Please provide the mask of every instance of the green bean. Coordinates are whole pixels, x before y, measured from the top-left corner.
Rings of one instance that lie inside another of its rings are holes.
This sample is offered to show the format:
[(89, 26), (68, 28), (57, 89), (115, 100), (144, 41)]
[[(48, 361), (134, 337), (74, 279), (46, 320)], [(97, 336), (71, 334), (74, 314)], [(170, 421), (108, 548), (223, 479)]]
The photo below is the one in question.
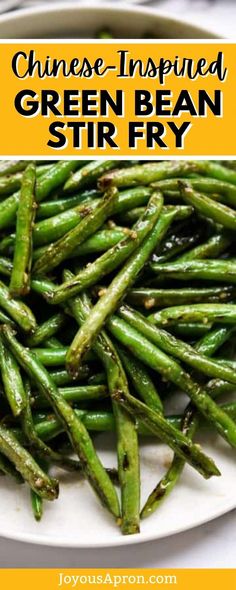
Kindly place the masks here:
[[(175, 453), (171, 464), (165, 475), (162, 478), (148, 497), (141, 511), (141, 517), (142, 519), (147, 517), (155, 511), (174, 488), (178, 481), (185, 465), (185, 461)], [(198, 416), (194, 414), (189, 407), (185, 412), (182, 421), (181, 432), (190, 439), (192, 439), (198, 428)]]
[(114, 228), (101, 230), (92, 236), (77, 248), (76, 248), (72, 254), (72, 258), (86, 256), (89, 254), (105, 252), (117, 244), (126, 236), (126, 237), (131, 234), (132, 230), (123, 227), (115, 226)]
[[(115, 431), (115, 418), (113, 412), (105, 411), (91, 411), (75, 409), (75, 413), (83, 422), (87, 429), (93, 432)], [(54, 438), (64, 431), (64, 428), (62, 424), (54, 414), (45, 415), (39, 419), (38, 419), (36, 414), (34, 414), (35, 428), (38, 436), (44, 440), (48, 441)], [(21, 438), (21, 432), (19, 429), (16, 434)]]
[(6, 176), (1, 176), (0, 174), (0, 196), (2, 195), (7, 196), (7, 195), (12, 193), (17, 190), (21, 187), (22, 177), (22, 173), (19, 172), (12, 175)]
[(68, 351), (68, 347), (64, 346), (60, 346), (62, 347), (57, 349), (47, 348), (33, 348), (32, 351), (40, 362), (41, 363), (46, 367), (50, 367), (63, 366), (65, 362), (67, 353)]
[[(117, 437), (117, 448), (119, 480), (121, 485), (122, 511), (122, 530), (123, 534), (133, 534), (139, 532), (140, 489), (140, 478), (139, 455), (137, 433), (135, 424), (132, 418), (121, 408), (113, 400), (113, 408)], [(109, 391), (112, 399), (115, 391), (119, 390), (128, 392), (128, 385), (125, 374), (116, 350), (104, 330), (98, 336), (94, 344), (94, 350), (98, 357), (102, 362), (106, 371)], [(84, 294), (81, 298), (77, 297), (69, 302), (70, 308), (79, 324), (80, 325), (90, 316), (91, 306), (89, 298)]]
[(218, 327), (212, 330), (207, 334), (200, 340), (195, 344), (195, 349), (202, 354), (206, 356), (213, 356), (218, 349), (228, 340), (235, 331), (235, 327), (224, 326), (222, 327)]
[(70, 197), (63, 198), (59, 198), (40, 203), (37, 209), (37, 219), (46, 219), (57, 215), (63, 212), (81, 205), (86, 202), (90, 202), (90, 200), (97, 198), (101, 195), (95, 189), (91, 189), (76, 194)]
[(224, 166), (226, 166), (226, 167), (231, 169), (234, 170), (236, 169), (236, 165), (234, 160), (228, 160), (226, 161), (224, 160), (219, 162)]
[(166, 237), (158, 251), (154, 253), (152, 257), (153, 261), (158, 262), (166, 262), (169, 260), (181, 255), (182, 252), (184, 252), (199, 243), (202, 233), (202, 228), (196, 229), (191, 223), (187, 222), (188, 223), (182, 223), (177, 226), (176, 230), (173, 229)]
[(221, 322), (228, 324), (235, 323), (236, 317), (236, 305), (229, 303), (198, 303), (200, 304), (179, 305), (166, 308), (149, 316), (149, 320), (154, 324), (167, 327), (168, 325), (179, 321), (184, 322), (200, 322), (204, 323)]
[(55, 283), (52, 281), (44, 277), (42, 278), (36, 277), (38, 278), (33, 278), (31, 281), (31, 289), (36, 293), (39, 295), (44, 295), (49, 291), (55, 289)]
[(133, 166), (129, 168), (114, 170), (103, 175), (100, 179), (98, 185), (101, 190), (105, 190), (109, 186), (115, 186), (119, 187), (134, 186), (140, 184), (150, 184), (159, 180), (171, 177), (186, 176), (189, 170), (192, 171), (192, 166), (191, 162), (177, 161), (172, 161), (170, 162), (165, 162), (147, 163)]
[(191, 162), (194, 168), (195, 173), (205, 175), (219, 180), (225, 182), (231, 183), (235, 185), (236, 183), (236, 175), (235, 171), (231, 170), (224, 165), (209, 160), (199, 161), (195, 160)]
[(128, 189), (121, 192), (119, 192), (118, 198), (114, 212), (114, 215), (118, 215), (133, 208), (133, 207), (146, 206), (150, 197), (154, 191), (148, 187), (140, 186), (132, 189)]
[[(30, 495), (32, 510), (35, 519), (38, 523), (42, 518), (43, 514), (43, 498), (38, 495), (35, 491), (31, 489), (30, 491)], [(39, 463), (42, 468), (44, 472), (48, 473), (48, 466), (47, 462), (41, 459), (40, 459)]]
[(62, 302), (95, 284), (105, 276), (113, 271), (124, 263), (137, 249), (146, 237), (153, 226), (153, 219), (155, 219), (155, 211), (158, 211), (159, 201), (159, 196), (154, 193), (147, 206), (144, 214), (133, 228), (132, 232), (116, 245), (83, 269), (74, 277), (70, 280), (65, 282), (55, 290), (49, 294), (50, 302), (57, 304)]
[(5, 276), (10, 276), (12, 271), (13, 266), (11, 260), (7, 258), (3, 257), (0, 257), (0, 274), (4, 275)]
[[(124, 225), (131, 225), (137, 221), (144, 212), (144, 207), (138, 207), (136, 208), (132, 208), (119, 215), (118, 221)], [(176, 213), (175, 218), (177, 220), (184, 220), (188, 218), (192, 215), (193, 211), (192, 207), (177, 205), (175, 208)], [(169, 212), (174, 209), (172, 205), (167, 206), (163, 207), (163, 212)], [(135, 190), (134, 188), (129, 190)]]
[[(234, 208), (236, 205), (236, 189), (235, 185), (217, 179), (205, 177), (199, 177), (195, 178), (188, 178), (188, 185), (195, 190), (204, 193), (211, 194), (211, 198), (218, 199), (227, 204), (231, 204)], [(165, 193), (171, 191), (177, 191), (177, 198), (181, 200), (181, 195), (179, 189), (179, 181), (183, 180), (180, 178), (176, 178), (172, 179), (168, 179), (154, 183), (153, 183), (152, 187), (157, 189)]]
[(41, 497), (33, 490), (30, 490), (31, 500), (31, 504), (34, 517), (37, 522), (38, 522), (42, 519), (43, 511), (43, 501)]
[(236, 212), (232, 209), (221, 203), (216, 202), (207, 196), (197, 192), (193, 191), (189, 185), (181, 183), (181, 194), (185, 202), (189, 205), (194, 207), (196, 211), (203, 215), (212, 219), (217, 223), (219, 223), (223, 226), (234, 231), (235, 231), (236, 227)]
[(193, 381), (188, 373), (186, 373), (178, 363), (148, 340), (134, 328), (122, 319), (113, 316), (108, 322), (109, 329), (113, 335), (139, 359), (176, 385), (187, 394), (199, 410), (215, 427), (221, 436), (232, 446), (236, 446), (236, 429), (235, 425), (232, 421), (215, 403), (207, 394), (205, 390), (197, 383)]
[(97, 207), (100, 203), (100, 199), (95, 199), (85, 203), (81, 203), (76, 207), (42, 220), (36, 223), (34, 228), (33, 235), (34, 246), (44, 246), (53, 243), (61, 238), (77, 226), (79, 222), (83, 220), (89, 212)]
[(174, 212), (168, 215), (161, 216), (159, 220), (162, 204), (162, 198), (156, 196), (157, 202), (153, 212), (153, 223), (151, 224), (149, 233), (139, 247), (128, 260), (110, 284), (105, 293), (99, 300), (94, 307), (89, 316), (76, 335), (69, 349), (67, 356), (67, 366), (70, 373), (76, 376), (81, 360), (85, 352), (89, 349), (107, 318), (117, 307), (120, 300), (134, 281), (148, 259), (153, 250), (165, 233), (174, 217)]
[(26, 403), (21, 414), (21, 423), (23, 432), (27, 439), (32, 450), (38, 454), (46, 460), (49, 460), (55, 463), (63, 469), (70, 471), (74, 471), (80, 469), (80, 464), (72, 459), (63, 456), (53, 450), (44, 443), (37, 435), (34, 424), (31, 409), (31, 390), (29, 382), (25, 382), (25, 395)]
[(119, 347), (118, 352), (128, 376), (130, 379), (132, 385), (139, 396), (146, 404), (154, 410), (163, 413), (163, 405), (159, 395), (155, 386), (150, 376), (146, 370), (145, 366), (126, 351), (126, 350)]
[[(113, 412), (105, 410), (91, 411), (75, 409), (75, 412), (83, 422), (87, 429), (92, 432), (115, 432), (115, 420)], [(62, 424), (54, 414), (39, 415), (35, 414), (34, 417), (36, 433), (43, 440), (48, 441), (53, 439), (64, 431)], [(236, 423), (236, 402), (223, 404), (220, 406)], [(180, 429), (183, 416), (182, 415), (170, 415), (166, 416), (166, 421), (176, 428)], [(140, 436), (153, 436), (153, 434), (148, 427), (136, 419), (136, 427)], [(21, 443), (25, 442), (21, 430), (17, 428), (10, 429)], [(200, 427), (203, 428), (209, 427), (209, 423), (201, 418)]]
[[(49, 219), (45, 219), (37, 223), (36, 224), (34, 230), (34, 246), (40, 246), (52, 242), (64, 236), (65, 234), (76, 226), (80, 220), (82, 220), (87, 211), (87, 207), (86, 203), (83, 203), (78, 206), (55, 216)], [(145, 187), (141, 187), (130, 190), (124, 191), (118, 195), (113, 214), (115, 215), (128, 210), (136, 204), (146, 205), (150, 196), (154, 192), (150, 189)], [(89, 208), (95, 208), (99, 203), (101, 199), (94, 199), (89, 202)]]
[(36, 347), (55, 334), (64, 326), (66, 319), (63, 313), (58, 312), (58, 313), (51, 317), (38, 327), (32, 335), (28, 337), (27, 342), (28, 346), (32, 347)]
[(50, 348), (55, 349), (61, 348), (62, 344), (61, 343), (57, 338), (52, 336), (53, 337), (51, 337), (44, 341), (44, 344), (46, 348)]
[[(115, 432), (115, 420), (113, 412), (105, 410), (92, 411), (75, 409), (75, 412), (83, 422), (87, 429), (92, 432)], [(46, 441), (50, 440), (54, 438), (64, 431), (63, 426), (55, 415), (50, 414), (41, 416), (41, 413), (38, 417), (35, 413), (34, 417), (35, 423), (35, 429), (39, 437)], [(236, 423), (236, 402), (223, 404), (220, 406)], [(166, 421), (176, 428), (181, 428), (182, 414), (180, 415), (170, 415), (166, 416)], [(140, 436), (153, 436), (153, 434), (148, 427), (144, 426), (142, 422), (136, 420), (136, 426)], [(22, 430), (14, 428), (12, 431), (19, 440), (23, 442), (22, 437)], [(200, 427), (209, 427), (209, 423), (201, 418)]]
[[(160, 189), (163, 195), (166, 202), (173, 205), (178, 203), (182, 201), (179, 188), (179, 185), (177, 190), (168, 190), (168, 188), (165, 189), (165, 185), (164, 188), (160, 188)], [(161, 185), (166, 183), (167, 181), (167, 187), (169, 182), (171, 183), (173, 180), (173, 184), (177, 179), (165, 179), (167, 180), (160, 181), (160, 183), (157, 181), (156, 183), (152, 183), (150, 186), (154, 188), (155, 186), (160, 184)], [(219, 200), (219, 195), (214, 195), (214, 199), (215, 198)], [(179, 178), (178, 182), (183, 179)]]
[(154, 307), (162, 307), (185, 304), (203, 302), (213, 303), (219, 301), (228, 301), (232, 300), (236, 292), (234, 294), (234, 289), (230, 286), (221, 286), (223, 287), (205, 288), (196, 288), (168, 289), (135, 288), (130, 290), (127, 295), (127, 300), (132, 304), (143, 307), (148, 310)]
[(87, 256), (90, 254), (106, 252), (110, 248), (111, 248), (117, 244), (126, 236), (131, 235), (132, 229), (126, 227), (122, 227), (111, 223), (110, 229), (105, 228), (94, 235), (81, 245), (75, 253), (79, 257), (83, 256)]
[[(64, 369), (56, 369), (58, 370), (51, 371), (50, 374), (51, 379), (54, 381), (55, 385), (59, 386), (63, 386), (67, 385), (71, 383), (71, 378), (67, 371)], [(77, 377), (77, 381), (82, 381), (90, 377), (91, 371), (90, 367), (86, 364), (83, 364), (79, 369)]]
[[(92, 432), (115, 432), (115, 420), (113, 412), (105, 410), (90, 411), (74, 409), (75, 412), (83, 422), (87, 429)], [(56, 416), (50, 413), (51, 414), (34, 414), (35, 429), (39, 437), (46, 441), (52, 440), (64, 431), (62, 425)], [(226, 403), (219, 405), (236, 423), (236, 402), (231, 403)], [(167, 422), (176, 428), (180, 429), (183, 417), (181, 413), (180, 415), (170, 415), (166, 416)], [(141, 422), (136, 419), (136, 426), (139, 436), (153, 436), (153, 432)], [(24, 437), (21, 429), (15, 427), (10, 430), (17, 438), (21, 444), (28, 444)], [(209, 423), (201, 418), (199, 425), (201, 429), (209, 428)]]
[(118, 223), (122, 224), (123, 225), (131, 226), (135, 223), (136, 223), (139, 218), (143, 215), (145, 211), (145, 207), (134, 207), (129, 210), (122, 213), (118, 216)]
[(30, 161), (24, 160), (1, 160), (0, 165), (0, 176), (10, 175), (16, 173), (20, 172), (25, 169), (28, 165)]
[(82, 221), (62, 238), (55, 243), (48, 247), (47, 251), (35, 262), (34, 269), (35, 274), (42, 274), (56, 267), (63, 261), (68, 258), (76, 247), (99, 229), (111, 214), (114, 208), (114, 204), (116, 200), (117, 194), (116, 190), (111, 190), (106, 193), (98, 206), (93, 210), (88, 210), (87, 214)]
[(1, 202), (0, 217), (0, 230), (7, 228), (13, 224), (14, 222), (17, 211), (20, 195), (20, 191), (17, 191), (3, 201)]
[[(171, 464), (165, 475), (159, 482), (153, 491), (149, 496), (141, 512), (141, 518), (145, 518), (155, 511), (176, 485), (184, 468), (185, 462), (175, 454)], [(202, 354), (204, 354), (209, 357), (230, 337), (231, 331), (227, 328), (213, 330), (213, 331), (194, 346)], [(190, 402), (185, 411), (181, 423), (181, 428), (182, 432), (192, 439), (198, 429), (200, 416)], [(216, 389), (215, 394), (219, 392)]]
[(98, 178), (104, 173), (112, 169), (116, 165), (115, 161), (111, 160), (106, 160), (102, 161), (93, 161), (85, 164), (82, 168), (73, 174), (67, 181), (64, 186), (64, 192), (73, 192), (81, 188), (83, 188), (95, 183)]
[(20, 474), (15, 468), (14, 466), (4, 455), (0, 454), (0, 471), (1, 475), (7, 475), (13, 478), (18, 484), (23, 483), (23, 479)]
[(36, 187), (36, 199), (39, 203), (52, 193), (52, 191), (63, 185), (73, 172), (77, 170), (77, 169), (84, 163), (78, 160), (67, 160), (63, 161), (59, 161), (51, 166), (47, 172), (38, 180)]
[(117, 391), (114, 399), (132, 414), (134, 412), (138, 419), (146, 425), (155, 434), (164, 442), (165, 442), (175, 451), (178, 456), (186, 461), (207, 479), (208, 478), (214, 475), (221, 475), (213, 460), (211, 459), (202, 452), (199, 445), (196, 445), (180, 431), (171, 425), (160, 413), (153, 410), (140, 401), (129, 394), (123, 395), (121, 391)]
[[(83, 204), (78, 207), (65, 212), (50, 219), (46, 219), (36, 224), (34, 231), (34, 245), (43, 247), (36, 248), (34, 256), (35, 260), (45, 251), (46, 245), (64, 236), (69, 231), (75, 227), (83, 218), (87, 213), (88, 209), (87, 205)], [(102, 230), (75, 248), (70, 257), (74, 257), (87, 254), (94, 251), (106, 251), (107, 248), (112, 246), (119, 241), (119, 237), (124, 237), (119, 233), (119, 229), (116, 228), (110, 236), (112, 243), (108, 242), (108, 230)], [(150, 189), (142, 189), (141, 193), (135, 188), (130, 191), (125, 191), (118, 195), (116, 203), (114, 206), (114, 213), (120, 209), (124, 209), (129, 206), (131, 199), (142, 198), (145, 194), (145, 201), (148, 202), (148, 199), (146, 191)], [(185, 206), (176, 206), (176, 219), (187, 219), (192, 213), (192, 208)], [(145, 208), (138, 208), (137, 214), (132, 220), (132, 224), (138, 220), (145, 212)], [(98, 205), (100, 201), (95, 200), (90, 202), (89, 206), (93, 209)], [(173, 208), (169, 206), (163, 209), (168, 212)], [(130, 214), (134, 212), (133, 209), (126, 214)], [(149, 197), (151, 192), (148, 193)]]
[(17, 213), (16, 232), (14, 251), (13, 266), (10, 284), (10, 293), (14, 296), (22, 296), (28, 294), (30, 287), (30, 278), (32, 262), (32, 233), (36, 207), (34, 195), (36, 178), (35, 168), (35, 164), (30, 164), (24, 171)]
[(215, 258), (223, 253), (229, 247), (232, 242), (231, 236), (223, 233), (217, 234), (211, 237), (204, 243), (197, 246), (191, 250), (183, 254), (178, 258), (178, 262), (207, 258)]
[(211, 324), (193, 323), (183, 323), (181, 322), (177, 324), (169, 327), (170, 332), (176, 335), (193, 339), (199, 338), (203, 336), (209, 332), (211, 330), (212, 326)]
[[(59, 388), (59, 392), (64, 399), (68, 402), (72, 404), (76, 404), (82, 401), (94, 400), (98, 399), (104, 399), (108, 394), (106, 385), (85, 385), (83, 386), (73, 386), (69, 387)], [(43, 408), (48, 407), (48, 403), (46, 399), (41, 395), (37, 395), (32, 401), (33, 408)]]
[(4, 323), (12, 325), (13, 328), (15, 325), (13, 321), (0, 310), (0, 324), (6, 324)]
[(124, 187), (128, 186), (132, 186), (140, 184), (150, 184), (168, 178), (185, 177), (197, 174), (201, 174), (227, 182), (234, 184), (236, 184), (236, 172), (214, 162), (208, 161), (198, 161), (172, 161), (149, 163), (140, 165), (136, 165), (126, 169), (116, 170), (110, 172), (101, 177), (99, 183), (99, 187), (103, 190), (110, 186)]
[[(38, 437), (47, 443), (66, 431), (65, 430), (62, 424), (55, 414), (51, 413), (40, 413), (42, 412), (33, 414), (35, 431), (36, 431)], [(114, 417), (112, 412), (105, 411), (99, 412), (89, 412), (86, 410), (81, 410), (75, 409), (74, 411), (77, 416), (83, 421), (84, 425), (88, 422), (89, 427), (87, 428), (92, 432), (102, 432), (103, 430), (109, 432), (114, 430)], [(21, 444), (27, 446), (27, 440), (21, 429), (17, 426), (11, 426), (11, 431), (20, 443)], [(86, 416), (90, 417), (86, 420)]]
[(119, 516), (119, 506), (116, 492), (110, 479), (100, 461), (96, 453), (91, 440), (84, 426), (72, 409), (59, 393), (57, 388), (48, 373), (34, 355), (17, 341), (8, 326), (3, 326), (1, 329), (8, 345), (22, 367), (26, 372), (30, 378), (37, 382), (39, 390), (47, 397), (55, 412), (64, 426), (67, 432), (72, 445), (81, 460), (84, 472), (86, 476), (102, 502), (117, 519)]
[(233, 383), (236, 383), (236, 376), (234, 370), (225, 363), (221, 365), (215, 360), (210, 360), (190, 345), (176, 338), (165, 330), (161, 329), (154, 325), (138, 312), (135, 312), (126, 306), (122, 306), (119, 311), (119, 313), (123, 319), (127, 320), (138, 331), (155, 345), (159, 347), (166, 353), (174, 356), (190, 366), (199, 370), (203, 373), (211, 377), (223, 378)]
[(170, 213), (171, 211), (175, 211), (175, 220), (178, 221), (183, 221), (189, 218), (193, 214), (194, 210), (191, 206), (183, 205), (167, 205), (163, 207), (163, 213)]
[(105, 372), (101, 371), (101, 372), (94, 374), (96, 375), (91, 375), (88, 379), (88, 384), (91, 385), (99, 385), (106, 384), (107, 382), (107, 380)]
[[(83, 422), (87, 429), (92, 432), (115, 432), (116, 430), (115, 417), (113, 411), (103, 411), (105, 410), (93, 411), (82, 410), (74, 409), (75, 412)], [(35, 428), (38, 435), (44, 440), (51, 440), (63, 432), (63, 427), (55, 415), (50, 415), (44, 416), (35, 422)], [(140, 432), (150, 436), (150, 431), (144, 428), (140, 425)], [(14, 433), (21, 438), (21, 431), (18, 430)], [(36, 414), (34, 417), (36, 421)]]
[(0, 425), (0, 450), (13, 464), (17, 470), (22, 476), (23, 478), (35, 492), (43, 498), (49, 500), (55, 500), (58, 496), (58, 484), (57, 480), (53, 479), (46, 474), (44, 472), (24, 447), (20, 445), (20, 444), (14, 435), (10, 431), (10, 430)]
[[(133, 231), (127, 228), (122, 228), (116, 227), (113, 229), (105, 229), (97, 232), (87, 240), (77, 247), (75, 249), (71, 254), (70, 258), (74, 258), (87, 256), (88, 254), (105, 252), (117, 244), (126, 236), (126, 237)], [(34, 259), (37, 260), (45, 251), (46, 246), (36, 249), (34, 255)]]
[[(24, 170), (12, 173), (13, 174), (0, 175), (0, 200), (3, 200), (12, 193), (17, 191), (21, 187), (22, 179), (26, 166)], [(47, 172), (51, 168), (52, 164), (38, 166), (36, 162), (32, 162), (28, 161), (27, 165), (36, 165), (36, 174), (37, 178), (38, 178)]]
[(4, 255), (11, 256), (14, 248), (15, 234), (11, 234), (7, 236), (6, 236), (1, 240), (0, 245), (0, 253)]
[[(79, 161), (73, 161), (61, 161), (54, 164), (37, 180), (36, 187), (36, 201), (40, 202), (45, 199), (51, 192), (65, 182), (71, 172), (76, 170), (79, 165)], [(10, 226), (14, 221), (18, 206), (20, 195), (19, 190), (1, 203), (0, 216), (0, 230)]]
[(12, 412), (13, 416), (17, 416), (21, 415), (26, 405), (26, 397), (19, 369), (17, 364), (14, 358), (5, 345), (3, 341), (2, 337), (0, 337), (0, 371), (5, 393)]
[[(38, 160), (36, 163), (36, 176), (39, 178), (45, 174), (49, 172), (54, 164), (51, 160), (49, 164), (45, 163), (40, 163)], [(28, 163), (29, 165), (29, 162)]]
[(236, 369), (236, 362), (235, 360), (223, 359), (219, 359), (217, 358), (218, 365), (219, 364), (223, 366), (227, 366), (235, 371)]
[[(42, 517), (43, 497), (57, 497), (59, 484), (49, 476), (49, 468), (54, 466), (85, 476), (102, 503), (115, 518), (124, 535), (139, 532), (140, 520), (154, 511), (175, 486), (187, 462), (206, 477), (220, 474), (214, 463), (194, 442), (197, 429), (214, 430), (232, 447), (236, 447), (236, 403), (216, 403), (215, 398), (220, 395), (233, 400), (236, 383), (235, 286), (236, 170), (227, 163), (202, 160), (141, 162), (68, 160), (49, 163), (29, 161), (0, 163), (0, 475), (6, 474), (29, 483), (32, 509), (36, 520)], [(139, 437), (154, 436), (157, 443), (166, 443), (174, 452), (173, 461), (140, 511)], [(116, 442), (118, 470), (104, 468), (93, 443), (96, 433), (112, 433)], [(188, 398), (188, 404), (182, 414), (165, 416), (165, 406), (172, 395), (179, 399), (179, 394)], [(19, 445), (15, 454), (15, 443), (1, 441), (1, 428)], [(43, 493), (35, 488), (36, 472), (41, 486), (40, 469), (43, 475)], [(20, 245), (18, 223), (22, 213), (24, 219)], [(15, 275), (20, 282), (15, 292), (11, 286)], [(26, 195), (25, 177), (32, 183)], [(120, 487), (121, 505), (114, 484)], [(37, 206), (35, 224), (33, 210), (34, 201)], [(106, 209), (106, 190), (111, 196)], [(66, 260), (71, 270), (65, 270)]]
[(235, 259), (228, 259), (226, 260), (190, 260), (188, 261), (159, 264), (154, 262), (149, 264), (152, 270), (161, 277), (181, 280), (200, 279), (208, 280), (225, 283), (236, 283), (236, 263)]
[(16, 299), (12, 299), (8, 289), (2, 281), (0, 281), (0, 307), (4, 309), (9, 315), (20, 327), (23, 331), (28, 332), (33, 332), (36, 327), (36, 320), (32, 312), (28, 306), (24, 303)]
[(235, 385), (226, 381), (219, 379), (213, 379), (208, 382), (207, 387), (207, 392), (208, 390), (210, 396), (212, 397), (221, 396), (219, 395), (235, 392)]
[[(38, 436), (44, 440), (47, 441), (54, 438), (59, 434), (63, 432), (63, 428), (58, 420), (55, 415), (48, 415), (50, 416), (44, 415), (35, 416), (35, 430)], [(17, 439), (20, 444), (27, 446), (27, 441), (21, 429), (13, 427), (10, 431)], [(119, 486), (117, 470), (114, 468), (106, 468), (107, 473), (113, 482)], [(23, 480), (19, 473), (15, 470), (13, 465), (11, 465), (11, 472), (9, 468), (7, 473), (15, 478), (20, 484)], [(40, 458), (40, 462), (39, 460), (38, 463), (47, 473), (48, 467), (48, 463)], [(80, 477), (83, 470), (81, 462), (77, 462), (76, 470)], [(76, 414), (78, 415), (80, 419), (84, 417), (84, 411), (80, 410), (76, 410)], [(2, 454), (1, 462), (4, 458), (4, 464), (6, 460)]]

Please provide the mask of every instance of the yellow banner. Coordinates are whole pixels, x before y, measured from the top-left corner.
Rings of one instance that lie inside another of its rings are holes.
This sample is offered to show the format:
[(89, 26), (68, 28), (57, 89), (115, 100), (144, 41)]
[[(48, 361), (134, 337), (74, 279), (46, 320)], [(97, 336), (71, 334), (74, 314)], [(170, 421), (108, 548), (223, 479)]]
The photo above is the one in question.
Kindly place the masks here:
[(213, 587), (216, 590), (221, 590), (225, 588), (232, 590), (236, 587), (236, 570), (224, 569), (179, 569), (177, 570), (167, 569), (68, 569), (6, 569), (0, 570), (0, 582), (2, 590), (14, 590), (17, 588), (24, 588), (24, 590), (57, 590), (70, 590), (75, 589), (79, 590), (83, 589), (85, 590), (111, 588), (112, 590), (121, 589), (126, 590), (131, 588), (134, 590), (153, 590), (163, 588), (176, 588), (180, 590), (208, 590)]
[(236, 44), (222, 41), (213, 42), (147, 41), (129, 42), (117, 41), (51, 42), (46, 41), (0, 42), (0, 72), (1, 78), (0, 111), (1, 121), (0, 154), (6, 156), (56, 156), (95, 157), (99, 156), (130, 157), (139, 156), (165, 158), (171, 156), (235, 156), (236, 119), (235, 115), (236, 93), (235, 65), (236, 61)]

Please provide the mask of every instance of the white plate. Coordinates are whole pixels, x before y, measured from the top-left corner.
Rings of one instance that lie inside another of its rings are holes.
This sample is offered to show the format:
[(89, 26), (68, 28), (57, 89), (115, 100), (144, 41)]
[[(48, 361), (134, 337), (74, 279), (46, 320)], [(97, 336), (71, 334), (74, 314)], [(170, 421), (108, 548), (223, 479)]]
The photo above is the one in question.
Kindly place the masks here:
[[(56, 546), (71, 547), (100, 547), (133, 544), (160, 538), (189, 529), (215, 518), (236, 507), (236, 498), (235, 494), (236, 484), (235, 453), (217, 436), (212, 432), (207, 441), (201, 438), (204, 448), (215, 460), (222, 473), (222, 477), (205, 480), (190, 467), (185, 468), (179, 483), (157, 512), (141, 523), (141, 534), (123, 537), (109, 514), (99, 504), (97, 499), (85, 481), (78, 481), (78, 477), (60, 472), (61, 488), (59, 500), (45, 504), (44, 517), (40, 523), (35, 522), (31, 513), (28, 488), (11, 483), (5, 478), (0, 479), (1, 502), (0, 521), (0, 535), (10, 538), (27, 542)], [(166, 447), (151, 440), (147, 441), (143, 440), (141, 447), (142, 469), (142, 503), (160, 478), (171, 458), (171, 451)], [(96, 439), (96, 446), (106, 466), (115, 466), (114, 442), (109, 435), (99, 435)]]
[[(123, 537), (108, 514), (99, 505), (97, 500), (86, 483), (61, 472), (61, 486), (60, 499), (53, 503), (45, 503), (45, 514), (41, 523), (34, 522), (31, 512), (28, 491), (25, 486), (17, 486), (4, 478), (0, 479), (1, 502), (0, 519), (0, 535), (13, 539), (56, 546), (79, 547), (98, 547), (131, 544), (156, 539), (191, 528), (210, 520), (236, 507), (235, 489), (236, 485), (235, 454), (223, 441), (212, 435), (211, 439), (204, 443), (204, 449), (213, 456), (222, 472), (222, 477), (206, 481), (188, 467), (184, 470), (183, 477), (174, 491), (155, 514), (141, 524), (141, 534), (129, 537)], [(113, 28), (117, 36), (137, 37), (148, 30), (154, 30), (159, 37), (187, 38), (211, 37), (211, 34), (200, 29), (151, 10), (130, 7), (126, 5), (99, 4), (88, 6), (62, 5), (21, 11), (0, 17), (0, 38), (16, 37), (28, 37), (35, 38), (43, 36), (64, 37), (76, 36), (82, 31), (85, 35), (92, 34), (103, 25)], [(150, 440), (143, 441), (141, 449), (142, 469), (142, 503), (157, 482), (165, 469), (165, 465), (171, 458), (171, 450)], [(99, 435), (96, 439), (96, 445), (106, 466), (113, 466), (115, 461), (114, 443), (109, 436)]]

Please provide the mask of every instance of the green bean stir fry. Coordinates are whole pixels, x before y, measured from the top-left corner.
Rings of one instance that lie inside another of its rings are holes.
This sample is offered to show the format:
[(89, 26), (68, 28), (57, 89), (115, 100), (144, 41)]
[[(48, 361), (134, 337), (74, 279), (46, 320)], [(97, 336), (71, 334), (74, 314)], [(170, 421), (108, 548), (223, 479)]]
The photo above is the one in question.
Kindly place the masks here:
[[(14, 479), (15, 485), (24, 482), (28, 485), (32, 511), (37, 522), (42, 518), (45, 501), (56, 500), (59, 492), (60, 470), (77, 471), (78, 478), (85, 477), (101, 503), (110, 513), (123, 534), (139, 533), (141, 520), (154, 512), (177, 484), (186, 463), (206, 479), (222, 475), (214, 461), (195, 440), (198, 429), (214, 430), (232, 447), (236, 447), (236, 364), (234, 360), (236, 324), (236, 260), (234, 256), (236, 237), (236, 171), (228, 162), (198, 161), (129, 162), (108, 160), (90, 161), (52, 161), (0, 161), (0, 474)], [(173, 459), (163, 477), (157, 483), (144, 505), (140, 507), (140, 470), (139, 447), (146, 436), (168, 445), (173, 452)], [(96, 435), (100, 432), (115, 432), (117, 459), (112, 469), (104, 465), (96, 449)], [(166, 401), (181, 393), (186, 395), (186, 407), (182, 414), (168, 415)], [(225, 394), (232, 397), (225, 403)]]

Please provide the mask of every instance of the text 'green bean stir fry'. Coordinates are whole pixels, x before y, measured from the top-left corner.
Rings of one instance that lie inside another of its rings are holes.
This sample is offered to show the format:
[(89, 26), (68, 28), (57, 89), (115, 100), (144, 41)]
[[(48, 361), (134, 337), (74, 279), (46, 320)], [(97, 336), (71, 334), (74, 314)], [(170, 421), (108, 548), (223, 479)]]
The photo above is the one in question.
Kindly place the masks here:
[[(44, 500), (54, 500), (58, 497), (59, 483), (52, 474), (52, 467), (78, 472), (78, 477), (85, 477), (103, 505), (113, 516), (123, 534), (139, 533), (141, 520), (155, 511), (176, 485), (187, 462), (205, 478), (221, 475), (217, 465), (194, 440), (197, 431), (202, 427), (214, 429), (232, 447), (236, 447), (236, 401), (222, 403), (222, 394), (233, 394), (236, 389), (236, 364), (234, 360), (236, 321), (236, 260), (234, 256), (236, 236), (236, 171), (230, 162), (196, 161), (169, 161), (141, 163), (108, 160), (37, 162), (21, 161), (0, 161), (0, 473), (29, 485), (32, 510), (37, 521), (42, 518)], [(148, 435), (173, 449), (173, 460), (165, 474), (158, 483), (144, 504), (140, 507), (140, 479), (139, 446)], [(97, 451), (95, 432), (112, 432), (116, 435), (117, 461), (112, 469), (104, 465)], [(166, 400), (181, 392), (186, 393), (186, 408), (182, 415), (167, 415)]]

